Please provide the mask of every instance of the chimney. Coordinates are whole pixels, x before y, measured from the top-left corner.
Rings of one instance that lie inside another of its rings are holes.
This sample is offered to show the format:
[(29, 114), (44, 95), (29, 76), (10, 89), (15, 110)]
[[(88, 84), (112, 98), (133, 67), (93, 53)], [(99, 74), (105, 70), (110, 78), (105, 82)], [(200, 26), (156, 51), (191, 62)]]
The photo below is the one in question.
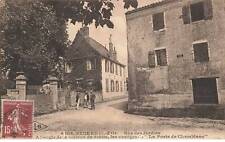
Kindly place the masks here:
[(111, 57), (115, 60), (117, 59), (117, 53), (114, 46), (112, 42), (112, 36), (110, 33), (109, 44), (109, 52)]
[(89, 37), (89, 27), (85, 26), (80, 29), (80, 33), (85, 37)]
[(113, 47), (112, 38), (112, 34), (110, 34), (109, 43), (109, 50), (110, 54), (112, 54), (114, 50)]
[(114, 46), (113, 57), (116, 61), (117, 59), (117, 52)]

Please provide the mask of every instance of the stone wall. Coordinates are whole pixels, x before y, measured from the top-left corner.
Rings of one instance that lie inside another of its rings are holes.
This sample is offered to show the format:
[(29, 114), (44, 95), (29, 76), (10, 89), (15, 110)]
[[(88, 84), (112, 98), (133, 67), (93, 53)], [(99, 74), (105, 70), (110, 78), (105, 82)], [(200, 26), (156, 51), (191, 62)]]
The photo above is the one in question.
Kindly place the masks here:
[(191, 94), (171, 94), (167, 95), (165, 94), (158, 94), (156, 95), (148, 95), (144, 96), (138, 101), (129, 101), (128, 106), (128, 113), (136, 114), (139, 115), (143, 115), (159, 117), (177, 117), (175, 118), (193, 117), (206, 118), (224, 120), (225, 118), (225, 113), (224, 111), (225, 105), (194, 105), (193, 102), (193, 95)]
[[(17, 77), (16, 82), (16, 89), (9, 89), (7, 90), (7, 94), (4, 99), (23, 100), (33, 100), (34, 102), (34, 111), (35, 115), (44, 114), (50, 113), (56, 111), (60, 111), (73, 108), (76, 107), (76, 98), (77, 94), (76, 90), (66, 89), (60, 89), (56, 86), (58, 86), (57, 79), (54, 77), (49, 77), (48, 82), (49, 82), (48, 87), (50, 88), (50, 92), (49, 94), (41, 93), (40, 91), (42, 86), (28, 86), (26, 83), (26, 79), (24, 75), (21, 75)], [(95, 91), (96, 98), (95, 102), (98, 103), (105, 101), (104, 99), (103, 101), (103, 96), (101, 91)]]
[(158, 94), (154, 95), (151, 95), (143, 96), (142, 101), (143, 99), (142, 105), (140, 106), (146, 107), (150, 107), (155, 109), (176, 108), (186, 108), (192, 105), (193, 105), (193, 95), (191, 94)]
[(37, 114), (44, 114), (49, 113), (54, 111), (53, 104), (53, 96), (51, 95), (27, 95), (27, 100), (34, 100), (34, 113)]

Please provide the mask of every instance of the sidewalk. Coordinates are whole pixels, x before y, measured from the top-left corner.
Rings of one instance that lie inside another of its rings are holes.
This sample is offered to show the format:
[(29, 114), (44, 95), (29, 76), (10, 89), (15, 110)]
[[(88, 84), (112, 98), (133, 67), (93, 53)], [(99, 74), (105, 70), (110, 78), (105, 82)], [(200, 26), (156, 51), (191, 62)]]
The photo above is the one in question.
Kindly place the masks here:
[(125, 95), (121, 95), (112, 97), (104, 98), (103, 97), (103, 101), (98, 103), (103, 103), (113, 101), (127, 98), (128, 100), (128, 95), (127, 94)]

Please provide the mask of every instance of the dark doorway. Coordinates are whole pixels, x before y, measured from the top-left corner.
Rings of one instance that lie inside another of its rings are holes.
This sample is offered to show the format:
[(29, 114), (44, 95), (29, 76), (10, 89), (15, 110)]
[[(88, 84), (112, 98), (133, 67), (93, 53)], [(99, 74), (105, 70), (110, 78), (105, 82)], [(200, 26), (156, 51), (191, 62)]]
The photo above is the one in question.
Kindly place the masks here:
[(216, 78), (202, 78), (198, 79), (193, 79), (192, 82), (193, 89), (194, 101), (195, 104), (218, 104), (218, 98), (217, 85)]

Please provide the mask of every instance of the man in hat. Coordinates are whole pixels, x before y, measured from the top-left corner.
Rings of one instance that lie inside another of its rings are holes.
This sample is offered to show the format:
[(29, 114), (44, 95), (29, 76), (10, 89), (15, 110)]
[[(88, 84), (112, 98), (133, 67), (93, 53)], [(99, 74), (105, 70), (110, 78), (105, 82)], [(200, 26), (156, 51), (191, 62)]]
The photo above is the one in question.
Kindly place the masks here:
[(81, 81), (79, 80), (77, 80), (76, 85), (77, 85), (76, 90), (76, 99), (77, 107), (76, 105), (77, 111), (82, 103), (81, 100), (82, 102), (82, 96), (83, 98), (82, 94), (83, 96), (82, 91), (83, 93), (83, 88), (81, 86)]
[(91, 110), (95, 110), (95, 102), (96, 96), (94, 92), (93, 93), (93, 88), (91, 88), (90, 91), (90, 98)]

